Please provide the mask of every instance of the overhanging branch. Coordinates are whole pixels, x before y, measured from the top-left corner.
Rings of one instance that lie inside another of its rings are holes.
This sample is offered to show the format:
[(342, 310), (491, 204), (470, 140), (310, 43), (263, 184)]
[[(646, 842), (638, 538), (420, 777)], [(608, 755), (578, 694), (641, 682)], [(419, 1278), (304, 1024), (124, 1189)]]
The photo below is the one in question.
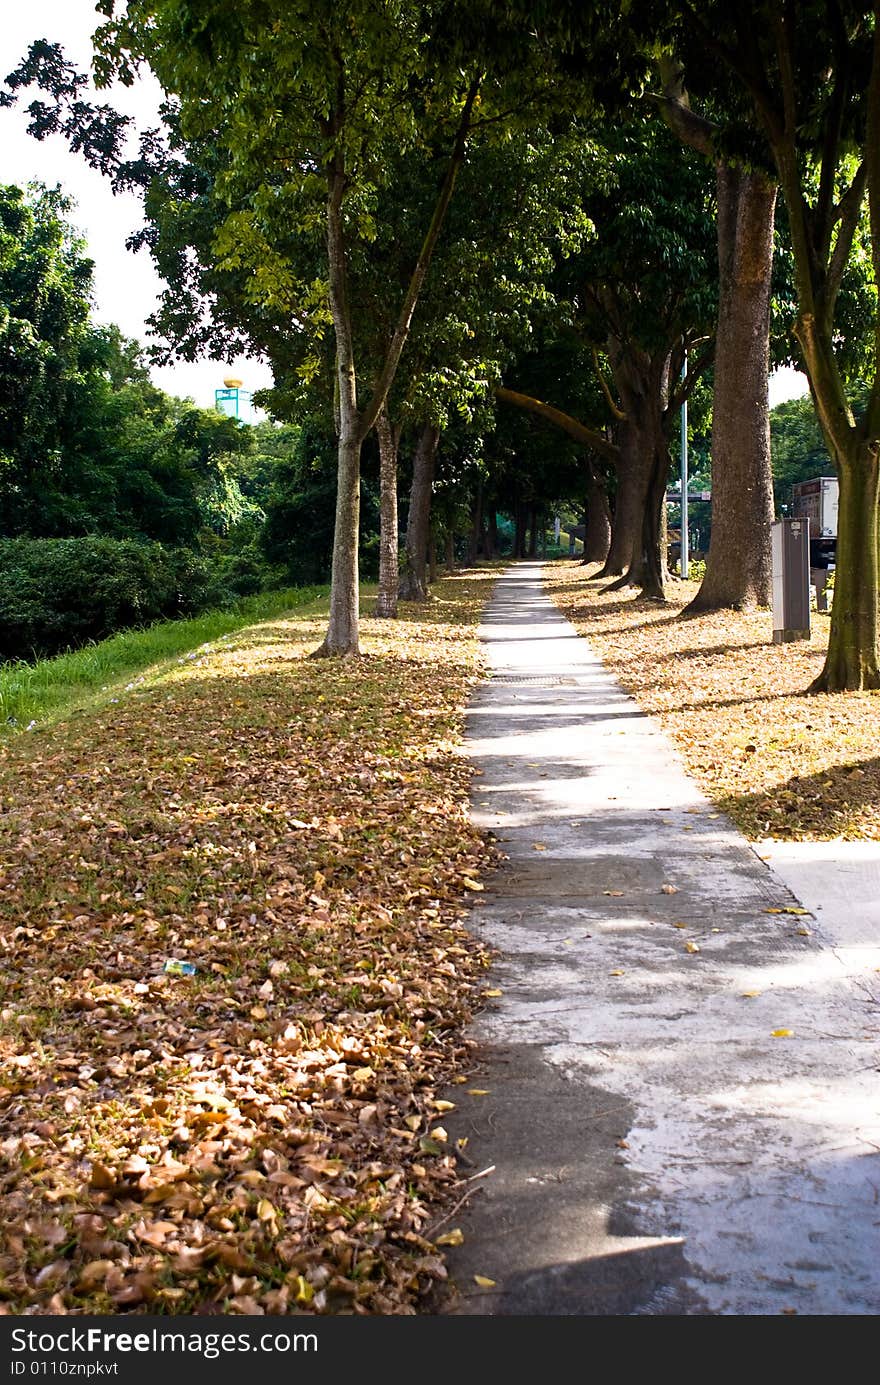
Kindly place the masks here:
[(578, 420), (551, 405), (531, 396), (498, 385), (495, 390), (496, 397), (500, 400), (537, 415), (552, 423), (577, 441), (590, 448), (615, 464), (619, 461), (619, 449), (600, 432), (583, 424)]

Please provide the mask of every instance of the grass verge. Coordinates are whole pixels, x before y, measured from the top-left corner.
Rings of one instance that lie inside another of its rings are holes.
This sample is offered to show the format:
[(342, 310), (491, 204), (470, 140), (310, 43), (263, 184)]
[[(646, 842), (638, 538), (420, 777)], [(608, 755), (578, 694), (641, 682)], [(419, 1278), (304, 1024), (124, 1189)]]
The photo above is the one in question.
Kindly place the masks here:
[(241, 599), (233, 608), (210, 610), (192, 618), (157, 622), (146, 628), (123, 631), (107, 639), (34, 664), (19, 661), (0, 663), (0, 733), (34, 729), (37, 724), (112, 697), (128, 677), (253, 623), (296, 609), (312, 606), (327, 594), (325, 586), (272, 591)]
[(441, 1239), (432, 1232), (458, 1183), (438, 1092), (468, 1061), (460, 1029), (480, 997), (485, 957), (461, 924), (465, 894), (491, 856), (467, 816), (468, 767), (460, 752), (463, 705), (482, 668), (475, 626), (493, 575), (469, 573), (440, 582), (427, 609), (403, 608), (399, 622), (363, 621), (364, 660), (308, 660), (325, 627), (317, 614), (294, 614), (239, 631), (87, 714), (0, 744), (0, 941), (4, 950), (0, 1026), (3, 1137), (0, 1148), (0, 1291), (7, 1312), (410, 1313), (445, 1274)]
[(873, 693), (810, 695), (804, 691), (823, 666), (830, 618), (814, 613), (811, 640), (773, 646), (771, 612), (720, 611), (680, 620), (681, 611), (697, 590), (697, 584), (674, 582), (667, 605), (636, 601), (634, 593), (601, 594), (601, 584), (590, 578), (593, 569), (562, 563), (549, 568), (549, 590), (560, 607), (645, 710), (657, 716), (674, 739), (689, 770), (707, 793), (750, 838), (880, 840), (880, 697)]

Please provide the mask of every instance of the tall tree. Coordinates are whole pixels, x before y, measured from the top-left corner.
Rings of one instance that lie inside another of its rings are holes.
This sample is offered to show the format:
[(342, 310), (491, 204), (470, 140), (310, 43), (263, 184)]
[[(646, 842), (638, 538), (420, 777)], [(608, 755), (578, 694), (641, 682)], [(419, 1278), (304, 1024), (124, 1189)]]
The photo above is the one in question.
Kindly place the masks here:
[(719, 128), (706, 115), (691, 109), (681, 64), (665, 55), (659, 64), (663, 87), (661, 110), (676, 135), (715, 165), (719, 283), (714, 372), (712, 443), (713, 522), (704, 579), (688, 610), (694, 612), (722, 607), (742, 608), (770, 604), (772, 593), (770, 562), (770, 525), (774, 515), (770, 452), (768, 384), (770, 353), (770, 318), (776, 185), (769, 172), (721, 155), (714, 142)]
[[(200, 153), (223, 130), (222, 152), (212, 180), (201, 180), (212, 201), (214, 253), (228, 268), (250, 270), (249, 298), (258, 307), (283, 308), (290, 319), (310, 318), (319, 331), (329, 315), (335, 343), (335, 386), (338, 421), (338, 480), (330, 623), (320, 654), (358, 654), (358, 517), (361, 446), (378, 417), (392, 384), (463, 157), (483, 74), (475, 61), (450, 59), (448, 41), (439, 42), (443, 7), (398, 0), (378, 6), (363, 0), (132, 0), (96, 33), (99, 78), (126, 77), (144, 61), (152, 68), (175, 108), (168, 111), (171, 132), (184, 154), (189, 140)], [(439, 155), (434, 204), (398, 310), (394, 332), (364, 400), (361, 395), (349, 285), (350, 243), (374, 236), (373, 203), (391, 151), (412, 149), (428, 141)], [(317, 273), (304, 280), (282, 248), (292, 226), (300, 237), (320, 248)], [(17, 85), (34, 77), (33, 67), (18, 74)], [(120, 9), (107, 0), (105, 14)]]
[(695, 66), (710, 88), (713, 63), (734, 76), (742, 96), (742, 109), (753, 138), (757, 132), (770, 151), (789, 220), (797, 309), (793, 329), (826, 441), (840, 481), (838, 559), (828, 652), (814, 691), (880, 688), (878, 657), (878, 504), (880, 500), (880, 381), (875, 360), (867, 406), (861, 419), (854, 416), (843, 355), (846, 339), (840, 323), (840, 289), (857, 235), (866, 194), (871, 234), (866, 249), (875, 295), (874, 337), (880, 341), (880, 302), (875, 301), (880, 263), (880, 25), (876, 6), (842, 0), (829, 4), (803, 0), (785, 5), (736, 3), (697, 8), (688, 1), (679, 5), (682, 44), (697, 43), (702, 55)]
[[(618, 425), (616, 440), (520, 390), (499, 390), (499, 398), (537, 411), (616, 466), (617, 506), (608, 570), (623, 568), (620, 584), (637, 584), (646, 596), (664, 599), (664, 565), (661, 545), (666, 489), (670, 467), (670, 438), (680, 404), (708, 363), (716, 278), (710, 267), (712, 228), (709, 190), (697, 160), (675, 142), (660, 122), (637, 121), (602, 134), (607, 159), (597, 168), (585, 168), (584, 209), (595, 227), (595, 236), (559, 267), (556, 283), (558, 296), (569, 301), (570, 327), (596, 355), (602, 350), (613, 380), (600, 371), (607, 400)], [(689, 344), (696, 345), (685, 381), (679, 379), (684, 351)]]
[[(408, 600), (427, 599), (425, 555), (430, 531), (429, 514), (433, 489), (433, 430), (445, 430), (460, 420), (475, 431), (493, 424), (486, 398), (487, 381), (500, 376), (506, 362), (556, 309), (548, 284), (556, 257), (575, 251), (591, 230), (577, 196), (580, 165), (589, 155), (589, 146), (534, 124), (527, 137), (501, 143), (480, 131), (472, 138), (456, 201), (451, 205), (405, 354), (386, 405), (392, 435), (380, 443), (388, 459), (387, 488), (394, 478), (389, 458), (403, 426), (414, 443), (412, 491), (400, 592)], [(396, 293), (405, 287), (417, 235), (428, 214), (434, 176), (427, 161), (409, 156), (395, 159), (388, 186), (377, 195), (377, 238), (351, 255), (350, 289), (362, 335), (356, 345), (362, 361), (381, 359), (394, 328), (392, 311)], [(387, 557), (387, 581), (380, 575), (380, 601), (385, 612), (394, 612), (386, 585), (396, 573), (396, 535), (383, 535), (381, 550)], [(388, 493), (384, 510), (393, 517), (395, 498)]]

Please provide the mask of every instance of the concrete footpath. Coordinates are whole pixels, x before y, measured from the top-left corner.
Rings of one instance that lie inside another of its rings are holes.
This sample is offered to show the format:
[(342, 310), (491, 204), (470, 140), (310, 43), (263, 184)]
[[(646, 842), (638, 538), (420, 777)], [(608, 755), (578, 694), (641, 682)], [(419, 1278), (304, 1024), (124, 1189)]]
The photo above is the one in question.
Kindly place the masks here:
[(451, 1312), (487, 1315), (877, 1314), (880, 1310), (880, 1017), (870, 957), (847, 958), (730, 823), (716, 812), (689, 778), (665, 733), (620, 688), (542, 590), (539, 564), (520, 564), (500, 578), (482, 628), (493, 676), (476, 694), (470, 711), (468, 749), (475, 763), (473, 819), (496, 834), (509, 859), (476, 899), (471, 925), (499, 954), (487, 987), (500, 991), (474, 1026), (482, 1066), (453, 1093), (457, 1108), (443, 1121), (473, 1172), (472, 1194), (445, 1229), (461, 1227), (465, 1243), (449, 1252), (457, 1294)]

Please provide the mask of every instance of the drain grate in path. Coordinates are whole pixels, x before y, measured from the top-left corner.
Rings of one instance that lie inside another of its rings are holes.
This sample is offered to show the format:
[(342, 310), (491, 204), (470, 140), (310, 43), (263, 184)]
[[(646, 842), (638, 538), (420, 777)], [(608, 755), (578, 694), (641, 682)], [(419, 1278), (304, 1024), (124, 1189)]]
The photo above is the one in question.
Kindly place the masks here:
[(500, 684), (510, 686), (529, 686), (542, 687), (577, 686), (577, 679), (570, 677), (554, 677), (539, 675), (492, 675), (490, 681), (494, 684)]

